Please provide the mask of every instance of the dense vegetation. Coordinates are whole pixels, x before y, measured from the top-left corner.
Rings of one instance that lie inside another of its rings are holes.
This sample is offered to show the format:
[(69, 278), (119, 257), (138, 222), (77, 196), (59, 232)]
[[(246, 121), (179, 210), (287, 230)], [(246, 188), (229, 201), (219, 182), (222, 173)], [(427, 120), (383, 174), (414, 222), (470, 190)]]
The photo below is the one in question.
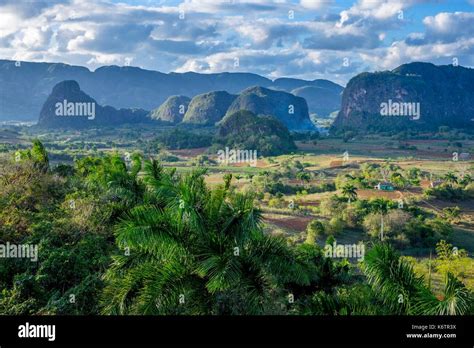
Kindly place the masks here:
[[(323, 249), (310, 238), (302, 244), (264, 232), (260, 209), (256, 205), (254, 193), (239, 192), (231, 183), (232, 175), (225, 175), (223, 184), (210, 188), (205, 184), (206, 169), (199, 169), (182, 175), (152, 159), (144, 161), (138, 153), (124, 159), (117, 154), (84, 157), (69, 165), (51, 166), (43, 144), (36, 140), (33, 146), (0, 163), (0, 239), (3, 243), (34, 244), (39, 246), (39, 261), (10, 258), (0, 259), (0, 314), (321, 314), (336, 315), (387, 314), (474, 314), (472, 293), (454, 276), (455, 270), (447, 267), (443, 294), (439, 299), (421, 276), (415, 275), (413, 263), (398, 254), (387, 238), (382, 244), (374, 240), (373, 246), (359, 265), (326, 257)], [(342, 204), (345, 211), (353, 206), (369, 214), (389, 214), (393, 206), (385, 202), (366, 202), (358, 199), (355, 184), (343, 182), (343, 197), (333, 198), (327, 206), (339, 219), (338, 212)], [(462, 259), (466, 255), (461, 251), (454, 256), (446, 242), (438, 242), (439, 267), (447, 260)], [(302, 166), (294, 175), (304, 170), (304, 164), (288, 163), (287, 170)], [(316, 231), (324, 230), (324, 224), (315, 222), (309, 226)], [(416, 221), (421, 219), (416, 211), (408, 211)], [(300, 175), (303, 184), (306, 179)]]
[(271, 116), (256, 116), (253, 112), (242, 110), (225, 116), (223, 120), (220, 122), (216, 137), (216, 142), (231, 148), (257, 150), (259, 156), (269, 156), (288, 153), (297, 149), (287, 128), (277, 119)]
[(210, 146), (212, 143), (212, 136), (205, 134), (196, 134), (195, 132), (191, 132), (184, 129), (175, 128), (171, 131), (167, 132), (163, 132), (158, 135), (154, 141), (154, 145), (160, 146), (169, 149), (188, 149), (206, 147)]

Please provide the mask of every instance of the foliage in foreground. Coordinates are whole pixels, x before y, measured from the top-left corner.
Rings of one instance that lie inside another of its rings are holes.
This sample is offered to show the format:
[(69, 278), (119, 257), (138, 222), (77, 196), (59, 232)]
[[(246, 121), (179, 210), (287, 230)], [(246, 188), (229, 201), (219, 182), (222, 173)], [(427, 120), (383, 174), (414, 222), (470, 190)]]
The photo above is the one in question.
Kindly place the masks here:
[(465, 286), (450, 273), (446, 274), (444, 293), (442, 298), (437, 298), (425, 284), (423, 277), (416, 275), (411, 264), (405, 260), (388, 244), (377, 244), (366, 254), (362, 269), (376, 295), (388, 309), (391, 313), (400, 314), (425, 315), (459, 315), (472, 313), (473, 307), (473, 296)]
[(205, 170), (179, 176), (174, 169), (164, 169), (155, 160), (143, 161), (137, 154), (125, 161), (117, 155), (89, 157), (76, 161), (74, 167), (63, 165), (51, 169), (46, 151), (40, 142), (35, 142), (33, 149), (21, 152), (19, 159), (0, 163), (0, 241), (38, 245), (40, 261), (36, 263), (23, 259), (2, 259), (0, 263), (0, 314), (291, 314), (336, 315), (389, 314), (472, 314), (472, 295), (458, 279), (447, 273), (444, 297), (437, 298), (404, 260), (387, 244), (377, 245), (366, 255), (361, 274), (354, 266), (345, 261), (336, 262), (324, 256), (312, 237), (302, 245), (291, 244), (287, 240), (263, 233), (261, 216), (251, 195), (236, 193), (230, 185), (231, 176), (227, 176), (223, 186), (211, 189), (204, 184)]
[(322, 255), (316, 246), (295, 248), (289, 247), (283, 239), (266, 235), (262, 232), (260, 212), (254, 208), (253, 197), (247, 194), (232, 193), (229, 186), (230, 176), (223, 186), (210, 191), (205, 184), (202, 170), (181, 177), (170, 171), (166, 171), (153, 160), (145, 163), (145, 178), (149, 195), (144, 204), (135, 207), (121, 220), (116, 229), (116, 239), (124, 254), (114, 256), (112, 266), (105, 275), (108, 285), (104, 293), (104, 313), (111, 314), (243, 314), (284, 313), (292, 302), (287, 298), (300, 288), (315, 288), (327, 286), (332, 282), (337, 283), (342, 270), (327, 262), (315, 263), (316, 260), (323, 261)]

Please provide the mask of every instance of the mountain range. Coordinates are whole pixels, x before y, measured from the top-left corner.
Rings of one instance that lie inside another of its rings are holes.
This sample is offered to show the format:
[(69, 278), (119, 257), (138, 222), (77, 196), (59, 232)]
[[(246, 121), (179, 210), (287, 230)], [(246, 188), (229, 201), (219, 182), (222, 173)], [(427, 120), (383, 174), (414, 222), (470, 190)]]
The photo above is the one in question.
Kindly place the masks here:
[(160, 106), (150, 112), (140, 109), (123, 108), (118, 110), (110, 106), (103, 106), (81, 89), (78, 83), (71, 79), (57, 84), (52, 90), (41, 110), (38, 125), (47, 128), (78, 128), (104, 126), (114, 126), (127, 123), (140, 123), (161, 122), (165, 124), (175, 125), (181, 123), (202, 126), (216, 126), (225, 116), (241, 110), (249, 111), (254, 115), (269, 115), (276, 118), (282, 125), (291, 130), (308, 130), (315, 129), (309, 117), (307, 104), (305, 100), (287, 92), (271, 90), (263, 87), (253, 87), (246, 89), (238, 95), (230, 94), (224, 91), (214, 91), (198, 95), (191, 99), (184, 96), (171, 96)]
[(92, 71), (84, 67), (57, 63), (47, 63), (17, 62), (9, 60), (0, 60), (0, 120), (37, 120), (42, 107), (55, 85), (61, 81), (70, 80), (77, 81), (81, 88), (94, 98), (101, 105), (108, 105), (118, 108), (136, 108), (150, 110), (156, 109), (170, 97), (180, 95), (188, 98), (214, 91), (224, 91), (230, 94), (237, 94), (248, 87), (259, 86), (289, 92), (302, 87), (317, 87), (321, 90), (315, 90), (314, 100), (318, 100), (317, 91), (326, 93), (325, 103), (320, 104), (307, 101), (311, 106), (309, 111), (318, 114), (324, 114), (327, 108), (326, 103), (329, 99), (333, 99), (333, 105), (339, 106), (343, 87), (327, 80), (320, 80), (308, 81), (299, 79), (285, 78), (277, 79), (273, 81), (259, 75), (250, 73), (233, 73), (201, 74), (192, 72), (184, 73), (164, 73), (128, 66), (121, 67), (115, 66), (105, 66)]
[[(472, 129), (474, 116), (474, 69), (454, 65), (437, 66), (430, 63), (417, 62), (404, 64), (393, 70), (358, 74), (350, 80), (345, 89), (327, 80), (309, 81), (282, 77), (273, 81), (259, 75), (247, 73), (222, 73), (218, 74), (176, 73), (165, 74), (133, 67), (108, 66), (92, 71), (82, 67), (51, 63), (31, 63), (0, 60), (0, 120), (37, 120), (41, 112), (40, 124), (60, 126), (65, 124), (83, 126), (92, 124), (81, 119), (73, 121), (50, 118), (53, 114), (52, 103), (58, 95), (71, 93), (81, 100), (91, 98), (99, 106), (97, 124), (114, 120), (114, 124), (158, 120), (172, 124), (185, 123), (201, 125), (215, 125), (227, 114), (231, 114), (239, 110), (247, 110), (257, 115), (270, 115), (275, 117), (290, 130), (311, 128), (308, 113), (315, 113), (321, 118), (340, 110), (330, 130), (336, 133), (349, 130), (362, 131), (399, 131), (407, 129), (435, 130), (442, 126)], [(53, 87), (65, 80), (77, 82), (64, 85), (54, 92)], [(86, 91), (86, 97), (77, 91)]]

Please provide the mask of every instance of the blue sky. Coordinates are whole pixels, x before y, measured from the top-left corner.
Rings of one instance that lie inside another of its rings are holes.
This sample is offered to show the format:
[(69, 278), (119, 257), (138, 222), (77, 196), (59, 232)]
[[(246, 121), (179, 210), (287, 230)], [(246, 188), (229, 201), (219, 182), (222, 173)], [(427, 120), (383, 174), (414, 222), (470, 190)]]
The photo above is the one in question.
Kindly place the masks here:
[(344, 84), (353, 76), (359, 72), (393, 69), (401, 64), (413, 61), (425, 61), (437, 64), (451, 64), (455, 59), (463, 66), (474, 67), (474, 0), (353, 0), (101, 0), (0, 0), (0, 58), (20, 60), (58, 62), (85, 66), (92, 70), (104, 65), (130, 65), (165, 72), (181, 72), (192, 71), (204, 73), (234, 71), (258, 73), (270, 78), (291, 77), (308, 79), (325, 78)]

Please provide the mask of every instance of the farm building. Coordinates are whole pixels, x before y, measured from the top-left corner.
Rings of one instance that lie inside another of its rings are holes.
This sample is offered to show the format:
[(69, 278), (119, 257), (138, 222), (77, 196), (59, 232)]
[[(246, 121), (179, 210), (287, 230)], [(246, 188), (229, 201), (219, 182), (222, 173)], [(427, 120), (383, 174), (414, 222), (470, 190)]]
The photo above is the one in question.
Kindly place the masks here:
[(393, 184), (392, 184), (388, 182), (379, 182), (374, 188), (378, 190), (389, 191), (394, 191), (395, 188), (394, 188)]

